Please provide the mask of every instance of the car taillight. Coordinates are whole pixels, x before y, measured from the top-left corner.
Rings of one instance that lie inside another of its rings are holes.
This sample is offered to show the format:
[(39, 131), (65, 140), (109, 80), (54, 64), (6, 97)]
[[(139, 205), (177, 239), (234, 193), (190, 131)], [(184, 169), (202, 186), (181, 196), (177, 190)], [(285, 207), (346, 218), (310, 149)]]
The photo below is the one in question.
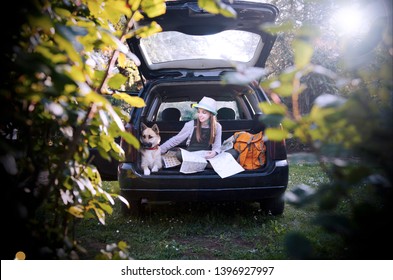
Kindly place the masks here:
[[(125, 162), (136, 162), (137, 160), (137, 152), (138, 152), (136, 148), (130, 144), (126, 142), (122, 137), (120, 143), (120, 144), (125, 153)], [(133, 125), (129, 124), (127, 124), (126, 129), (126, 131), (136, 136), (136, 130)]]

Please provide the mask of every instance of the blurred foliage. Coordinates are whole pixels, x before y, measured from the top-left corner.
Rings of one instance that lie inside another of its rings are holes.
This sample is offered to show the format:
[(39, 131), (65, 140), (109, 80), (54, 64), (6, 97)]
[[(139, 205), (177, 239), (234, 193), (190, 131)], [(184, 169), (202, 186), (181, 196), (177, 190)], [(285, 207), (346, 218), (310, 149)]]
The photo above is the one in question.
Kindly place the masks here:
[[(146, 0), (133, 2), (112, 0), (89, 0), (73, 1), (52, 1), (21, 1), (9, 10), (15, 20), (5, 34), (5, 47), (1, 55), (2, 69), (0, 95), (2, 107), (0, 125), (1, 138), (0, 145), (1, 178), (8, 183), (3, 185), (5, 225), (10, 225), (5, 234), (6, 245), (1, 254), (2, 259), (13, 259), (18, 251), (24, 251), (27, 259), (76, 259), (84, 250), (74, 238), (72, 228), (77, 219), (96, 219), (105, 225), (106, 216), (112, 214), (115, 200), (128, 204), (126, 200), (117, 194), (108, 192), (102, 187), (102, 181), (96, 168), (89, 163), (89, 148), (96, 148), (103, 158), (121, 160), (124, 156), (124, 150), (113, 140), (119, 136), (138, 148), (140, 143), (134, 136), (126, 132), (123, 124), (128, 121), (129, 113), (110, 103), (111, 99), (128, 104), (128, 108), (144, 106), (144, 100), (116, 91), (128, 89), (124, 84), (136, 84), (136, 66), (139, 62), (124, 44), (134, 21), (141, 17), (140, 8), (149, 15), (158, 15), (165, 12), (165, 2)], [(152, 32), (147, 25), (139, 34)], [(124, 248), (119, 246), (118, 256), (124, 255)], [(10, 26), (9, 22), (4, 22), (2, 26)], [(157, 25), (152, 29), (157, 31)]]
[(105, 249), (101, 249), (100, 253), (94, 258), (97, 260), (128, 260), (133, 258), (130, 256), (129, 247), (126, 242), (122, 241), (121, 241), (116, 244), (117, 243), (108, 244)]
[[(272, 126), (276, 126), (278, 118), (287, 132), (286, 138), (298, 139), (316, 154), (324, 171), (330, 177), (330, 183), (320, 186), (316, 192), (307, 185), (300, 185), (286, 195), (288, 202), (300, 207), (313, 203), (319, 206), (319, 213), (313, 221), (326, 231), (341, 237), (344, 243), (341, 254), (346, 259), (390, 259), (388, 248), (392, 247), (392, 228), (391, 217), (393, 200), (392, 183), (393, 170), (392, 91), (393, 87), (392, 58), (393, 41), (392, 34), (392, 4), (388, 1), (378, 1), (385, 8), (362, 40), (342, 43), (337, 35), (329, 32), (329, 28), (321, 28), (331, 14), (333, 7), (341, 7), (332, 1), (291, 1), (291, 5), (283, 6), (287, 1), (274, 1), (282, 10), (282, 24), (278, 27), (264, 26), (265, 30), (278, 34), (279, 45), (281, 40), (288, 48), (276, 47), (276, 51), (281, 52), (282, 57), (274, 62), (284, 64), (260, 84), (272, 95), (282, 110), (274, 109), (274, 122), (271, 117), (266, 116), (263, 121)], [(313, 244), (299, 233), (290, 233), (286, 241), (289, 257), (296, 259), (317, 259), (325, 256), (316, 255), (312, 249)], [(309, 15), (314, 11), (310, 17), (316, 21), (306, 21), (301, 15)], [(331, 52), (327, 52), (323, 55), (321, 46), (329, 46)], [(301, 98), (310, 104), (309, 109), (301, 110), (307, 107), (301, 102)], [(366, 1), (356, 1), (365, 5)], [(278, 58), (273, 53), (271, 59)], [(273, 95), (277, 95), (282, 99), (276, 99)], [(277, 139), (275, 133), (271, 139)]]

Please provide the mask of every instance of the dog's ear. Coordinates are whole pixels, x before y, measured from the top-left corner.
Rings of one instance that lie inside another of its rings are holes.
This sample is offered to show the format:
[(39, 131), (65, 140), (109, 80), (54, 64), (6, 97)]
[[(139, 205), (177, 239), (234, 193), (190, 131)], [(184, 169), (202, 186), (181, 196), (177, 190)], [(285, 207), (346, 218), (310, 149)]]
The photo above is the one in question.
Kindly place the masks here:
[(152, 126), (152, 130), (157, 134), (159, 134), (159, 128), (157, 124), (155, 124)]
[(141, 123), (141, 131), (142, 131), (148, 128), (144, 123)]

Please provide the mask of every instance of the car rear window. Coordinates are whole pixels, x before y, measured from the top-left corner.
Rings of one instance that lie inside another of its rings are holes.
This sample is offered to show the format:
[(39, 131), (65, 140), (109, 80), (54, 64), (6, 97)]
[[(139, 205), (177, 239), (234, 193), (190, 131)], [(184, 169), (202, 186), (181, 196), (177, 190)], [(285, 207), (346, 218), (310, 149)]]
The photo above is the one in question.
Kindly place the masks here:
[[(232, 61), (236, 61), (253, 65), (255, 64), (263, 45), (261, 38), (258, 34), (245, 31), (235, 30), (228, 30), (215, 34), (200, 36), (193, 36), (174, 31), (162, 32), (141, 39), (141, 49), (144, 55), (149, 68), (154, 69), (166, 68), (166, 64), (172, 68), (178, 68), (205, 69), (209, 68), (222, 67), (224, 62), (228, 66)], [(206, 60), (212, 61), (209, 64)], [(213, 63), (219, 63), (217, 66)]]

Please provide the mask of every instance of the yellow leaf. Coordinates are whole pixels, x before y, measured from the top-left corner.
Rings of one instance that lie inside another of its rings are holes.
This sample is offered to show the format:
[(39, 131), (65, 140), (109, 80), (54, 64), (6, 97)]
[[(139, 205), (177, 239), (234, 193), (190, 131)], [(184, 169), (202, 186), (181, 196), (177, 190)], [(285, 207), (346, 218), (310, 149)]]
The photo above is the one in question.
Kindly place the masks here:
[(80, 55), (75, 49), (75, 48), (70, 41), (65, 38), (61, 36), (56, 33), (53, 38), (61, 50), (64, 50), (72, 61), (73, 61), (75, 65), (83, 65), (83, 63)]
[(220, 14), (226, 17), (230, 17), (235, 18), (237, 15), (236, 11), (230, 6), (220, 1), (202, 0), (198, 0), (198, 6), (212, 14)]
[(47, 33), (48, 33), (52, 32), (50, 31), (53, 26), (53, 24), (50, 18), (45, 16), (36, 17), (30, 16), (28, 16), (28, 20), (31, 27), (36, 27), (42, 29)]
[(135, 21), (139, 21), (144, 18), (142, 14), (138, 11), (135, 11), (134, 14), (133, 18)]
[(68, 208), (67, 212), (68, 212), (74, 216), (78, 218), (82, 218), (85, 216), (83, 215), (84, 211), (83, 206), (77, 205), (79, 206), (72, 206), (69, 208)]
[(56, 54), (52, 53), (50, 49), (41, 45), (38, 45), (35, 51), (37, 52), (35, 53), (39, 53), (41, 54), (52, 61), (55, 64), (61, 64), (67, 62), (68, 57), (61, 53)]
[(57, 14), (66, 18), (68, 18), (72, 16), (71, 12), (69, 10), (60, 8), (58, 7), (54, 7), (54, 10)]
[(86, 81), (85, 76), (81, 68), (77, 66), (74, 65), (67, 69), (70, 77), (76, 81), (81, 82), (83, 82), (82, 83)]
[(122, 250), (123, 251), (128, 249), (129, 247), (125, 241), (119, 241), (118, 244), (118, 248)]
[[(141, 0), (130, 0), (129, 3), (130, 5), (131, 3), (131, 7), (132, 11), (137, 11), (139, 9), (141, 2)], [(135, 17), (134, 19), (136, 20)]]
[(101, 223), (101, 224), (105, 225), (105, 213), (102, 209), (94, 207), (96, 208), (92, 209), (94, 210), (96, 215), (98, 219)]
[(127, 58), (125, 54), (120, 52), (118, 58), (118, 65), (123, 68), (125, 68), (127, 65)]
[(142, 0), (141, 6), (142, 10), (146, 13), (149, 18), (153, 18), (166, 13), (166, 7), (165, 0), (144, 0), (143, 2)]
[(105, 7), (105, 15), (109, 20), (109, 21), (113, 23), (117, 23), (123, 15), (127, 17), (131, 17), (131, 11), (124, 1), (111, 0), (107, 0)]
[(81, 101), (83, 101), (87, 104), (88, 104), (92, 102), (100, 106), (106, 106), (110, 105), (110, 102), (104, 96), (97, 93), (93, 91), (89, 91), (84, 97), (84, 100)]
[(154, 21), (148, 26), (144, 26), (138, 29), (135, 33), (137, 35), (141, 37), (141, 38), (145, 38), (154, 34), (162, 31), (162, 29), (160, 25), (156, 22)]
[(207, 11), (210, 13), (217, 14), (219, 13), (219, 9), (217, 3), (214, 1), (202, 0), (198, 0), (198, 6)]

